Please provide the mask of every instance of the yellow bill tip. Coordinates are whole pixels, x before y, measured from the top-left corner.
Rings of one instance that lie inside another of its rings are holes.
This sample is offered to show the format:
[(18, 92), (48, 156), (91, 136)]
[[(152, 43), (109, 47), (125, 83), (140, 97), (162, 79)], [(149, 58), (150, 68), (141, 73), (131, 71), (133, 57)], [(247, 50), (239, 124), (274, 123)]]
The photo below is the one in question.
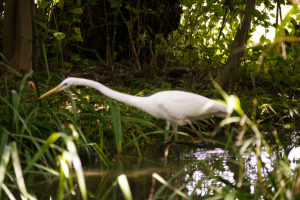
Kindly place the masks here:
[(63, 86), (59, 85), (54, 88), (50, 90), (44, 94), (39, 97), (39, 99), (41, 99), (56, 92)]

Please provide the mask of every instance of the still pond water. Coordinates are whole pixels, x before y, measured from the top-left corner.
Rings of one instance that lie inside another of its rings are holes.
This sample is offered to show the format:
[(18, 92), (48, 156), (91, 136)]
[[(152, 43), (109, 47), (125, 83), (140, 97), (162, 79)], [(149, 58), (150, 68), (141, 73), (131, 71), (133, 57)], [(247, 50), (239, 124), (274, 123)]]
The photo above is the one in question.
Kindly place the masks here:
[[(218, 176), (234, 184), (238, 177), (239, 167), (234, 161), (238, 161), (237, 152), (231, 149), (225, 151), (223, 145), (211, 144), (205, 148), (200, 148), (182, 145), (179, 145), (180, 161), (178, 161), (175, 147), (171, 147), (167, 159), (159, 149), (159, 146), (140, 146), (140, 149), (142, 157), (139, 157), (136, 148), (128, 149), (120, 156), (111, 155), (109, 159), (113, 161), (113, 167), (109, 169), (100, 161), (85, 167), (85, 175), (87, 188), (91, 195), (88, 199), (101, 199), (107, 190), (111, 189), (106, 199), (123, 199), (123, 195), (118, 185), (112, 188), (110, 188), (119, 175), (125, 174), (128, 180), (132, 194), (134, 200), (148, 199), (150, 196), (155, 197), (159, 196), (159, 199), (173, 199), (174, 195), (171, 189), (166, 188), (160, 193), (157, 192), (163, 185), (158, 181), (153, 182), (152, 174), (156, 173), (167, 181), (173, 178), (171, 184), (176, 188), (183, 188), (183, 192), (188, 196), (192, 195), (194, 199), (199, 199), (212, 194), (212, 190), (208, 187), (212, 185), (224, 186), (224, 183), (219, 182), (212, 178), (212, 176)], [(274, 142), (274, 145), (270, 144), (272, 151), (271, 156), (262, 146), (262, 160), (268, 171), (272, 171), (275, 163), (286, 155), (290, 161), (290, 168), (295, 169), (297, 160), (300, 158), (300, 147), (297, 147), (297, 138), (294, 137), (288, 141), (282, 142), (284, 147), (279, 147)], [(243, 161), (247, 175), (246, 180), (250, 185), (247, 192), (254, 193), (254, 186), (257, 182), (257, 161), (254, 153), (249, 153), (242, 156)], [(39, 199), (52, 199), (49, 194), (53, 194), (54, 200), (57, 193), (57, 187), (59, 182), (58, 178), (52, 178), (48, 177), (47, 181), (43, 181), (39, 184), (32, 184), (40, 190), (49, 193), (43, 195), (36, 193)], [(81, 199), (78, 185), (71, 199)], [(263, 174), (265, 176), (266, 170)]]

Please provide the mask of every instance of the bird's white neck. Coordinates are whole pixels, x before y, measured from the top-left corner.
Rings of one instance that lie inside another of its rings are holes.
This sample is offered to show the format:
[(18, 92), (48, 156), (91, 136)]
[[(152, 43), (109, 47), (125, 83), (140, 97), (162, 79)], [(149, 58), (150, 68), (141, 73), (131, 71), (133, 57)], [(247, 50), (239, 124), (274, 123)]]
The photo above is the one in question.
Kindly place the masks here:
[[(138, 97), (126, 94), (125, 94), (112, 90), (98, 82), (86, 79), (81, 79), (79, 78), (75, 85), (86, 86), (91, 87), (100, 91), (104, 95), (116, 100), (132, 106), (135, 107), (136, 107), (145, 111), (148, 112), (148, 110), (143, 106), (141, 105), (145, 104), (147, 105), (147, 98), (143, 97)], [(148, 104), (150, 107), (151, 105)]]

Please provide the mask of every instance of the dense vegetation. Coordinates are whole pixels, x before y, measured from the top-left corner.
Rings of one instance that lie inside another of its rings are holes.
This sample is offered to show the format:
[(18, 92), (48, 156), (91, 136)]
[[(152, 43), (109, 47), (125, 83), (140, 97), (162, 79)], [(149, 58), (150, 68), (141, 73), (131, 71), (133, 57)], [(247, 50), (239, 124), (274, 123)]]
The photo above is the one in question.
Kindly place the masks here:
[[(129, 146), (134, 146), (140, 154), (141, 144), (157, 144), (172, 137), (172, 131), (165, 130), (165, 121), (156, 119), (146, 113), (125, 104), (109, 99), (94, 89), (83, 87), (71, 88), (67, 92), (54, 94), (43, 100), (37, 99), (40, 95), (59, 84), (65, 78), (71, 76), (93, 79), (102, 83), (117, 91), (138, 96), (148, 96), (160, 91), (177, 89), (196, 93), (210, 98), (223, 100), (236, 111), (229, 118), (200, 120), (195, 123), (211, 140), (224, 145), (224, 149), (236, 152), (237, 160), (220, 158), (238, 165), (235, 183), (231, 183), (210, 172), (214, 181), (210, 188), (213, 192), (207, 199), (295, 199), (299, 198), (299, 187), (297, 171), (290, 169), (286, 151), (280, 158), (273, 171), (266, 172), (266, 167), (260, 156), (263, 146), (271, 156), (272, 151), (265, 137), (269, 138), (277, 145), (281, 145), (281, 139), (288, 136), (285, 133), (295, 136), (298, 130), (300, 82), (300, 45), (299, 2), (258, 0), (253, 2), (256, 9), (249, 9), (251, 28), (239, 40), (248, 1), (236, 0), (208, 0), (200, 2), (196, 0), (166, 1), (160, 5), (154, 0), (147, 3), (139, 1), (96, 0), (88, 1), (37, 1), (35, 13), (31, 12), (29, 19), (21, 12), (26, 5), (19, 5), (16, 16), (30, 22), (26, 24), (14, 24), (20, 27), (20, 35), (7, 25), (12, 7), (11, 2), (6, 0), (4, 12), (5, 19), (1, 28), (3, 37), (0, 88), (0, 199), (12, 199), (16, 196), (28, 199), (36, 199), (33, 194), (40, 193), (46, 196), (49, 194), (26, 187), (28, 174), (43, 174), (46, 178), (49, 174), (59, 177), (59, 190), (55, 198), (63, 199), (66, 194), (69, 198), (74, 190), (73, 174), (64, 167), (71, 169), (73, 164), (83, 200), (94, 195), (87, 192), (78, 153), (96, 152), (108, 168), (114, 165), (107, 155), (112, 154), (121, 154)], [(257, 181), (254, 192), (250, 193), (243, 161), (243, 154), (255, 153), (257, 160)], [(275, 27), (275, 38), (268, 38), (265, 34), (257, 36), (257, 27), (263, 27), (266, 33)], [(116, 180), (100, 198), (105, 199), (109, 192), (118, 184)], [(290, 5), (291, 9), (284, 17), (281, 12), (283, 5)], [(170, 187), (175, 194), (184, 198), (191, 198), (175, 189)], [(226, 68), (232, 57), (239, 58), (235, 64)], [(5, 37), (12, 35), (16, 37), (15, 43)], [(236, 49), (235, 42), (239, 42), (244, 49)], [(188, 127), (180, 127), (181, 131), (192, 132)], [(252, 39), (260, 37), (259, 44), (254, 44)], [(155, 173), (153, 177), (167, 186)], [(30, 23), (32, 30), (30, 35), (26, 27)], [(183, 169), (173, 177), (185, 173)], [(159, 189), (153, 199), (159, 198)], [(122, 180), (125, 176), (119, 176), (118, 181)], [(223, 76), (230, 77), (226, 82)], [(26, 36), (30, 44), (25, 42)], [(225, 187), (219, 185), (224, 182)], [(169, 184), (173, 183), (171, 178)]]

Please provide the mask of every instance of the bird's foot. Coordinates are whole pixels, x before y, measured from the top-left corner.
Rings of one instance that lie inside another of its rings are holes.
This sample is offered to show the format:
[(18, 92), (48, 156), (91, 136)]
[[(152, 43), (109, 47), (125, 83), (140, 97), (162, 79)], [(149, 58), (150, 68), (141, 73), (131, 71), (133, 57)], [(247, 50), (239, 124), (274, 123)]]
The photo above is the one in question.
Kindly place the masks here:
[(175, 141), (173, 140), (168, 140), (170, 141), (163, 142), (160, 146), (159, 148), (162, 149), (169, 144)]

